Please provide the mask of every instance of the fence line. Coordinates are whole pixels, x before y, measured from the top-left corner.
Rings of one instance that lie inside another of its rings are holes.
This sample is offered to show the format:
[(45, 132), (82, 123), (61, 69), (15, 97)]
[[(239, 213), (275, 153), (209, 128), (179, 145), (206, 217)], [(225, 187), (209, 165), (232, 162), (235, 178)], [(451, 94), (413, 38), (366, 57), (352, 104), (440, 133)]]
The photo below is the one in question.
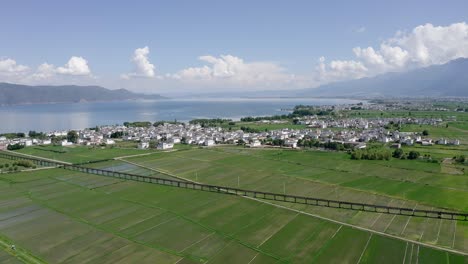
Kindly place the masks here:
[(167, 179), (121, 172), (86, 167), (78, 165), (73, 165), (63, 162), (59, 162), (26, 156), (12, 154), (4, 151), (0, 151), (0, 157), (15, 160), (29, 160), (41, 166), (54, 166), (63, 169), (104, 176), (155, 184), (189, 189), (250, 197), (255, 198), (285, 202), (327, 207), (389, 214), (395, 214), (409, 216), (455, 220), (468, 221), (468, 213), (445, 211), (424, 210), (411, 208), (387, 206), (343, 201), (301, 196), (282, 194), (221, 186), (197, 183), (186, 181)]

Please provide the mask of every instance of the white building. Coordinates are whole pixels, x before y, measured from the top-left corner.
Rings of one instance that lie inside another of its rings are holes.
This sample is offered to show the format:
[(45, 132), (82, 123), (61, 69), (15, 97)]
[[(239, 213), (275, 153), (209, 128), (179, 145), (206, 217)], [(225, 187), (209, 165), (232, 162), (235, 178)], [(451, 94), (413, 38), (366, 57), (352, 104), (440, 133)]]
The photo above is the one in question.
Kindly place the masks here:
[(64, 140), (61, 142), (61, 146), (69, 146), (73, 145), (73, 142), (70, 142), (66, 140)]
[(42, 141), (41, 144), (44, 145), (50, 145), (52, 143), (50, 139), (46, 139)]
[(250, 147), (260, 147), (261, 146), (261, 142), (259, 140), (255, 140), (250, 143)]
[(289, 139), (285, 140), (285, 146), (287, 147), (296, 148), (297, 146), (297, 140), (293, 139)]
[(105, 144), (110, 145), (115, 144), (115, 141), (111, 139), (106, 139), (104, 142)]
[(178, 137), (174, 137), (170, 139), (167, 141), (174, 144), (177, 144), (181, 142), (181, 139)]
[(207, 146), (211, 146), (215, 145), (215, 141), (211, 139), (208, 139), (204, 141), (204, 145)]
[(142, 142), (138, 143), (138, 149), (148, 149), (149, 147), (149, 142)]
[(164, 150), (168, 149), (172, 149), (174, 146), (174, 144), (165, 142), (161, 142), (157, 145), (157, 149)]

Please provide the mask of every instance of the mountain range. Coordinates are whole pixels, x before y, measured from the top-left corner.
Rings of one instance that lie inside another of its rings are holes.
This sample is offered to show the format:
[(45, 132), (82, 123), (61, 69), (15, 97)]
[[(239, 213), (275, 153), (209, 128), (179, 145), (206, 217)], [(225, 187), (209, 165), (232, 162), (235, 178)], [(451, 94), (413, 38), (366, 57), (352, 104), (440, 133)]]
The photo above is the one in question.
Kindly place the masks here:
[(445, 64), (426, 67), (404, 72), (387, 73), (373, 77), (333, 83), (325, 85), (315, 88), (293, 91), (289, 94), (295, 96), (332, 97), (460, 97), (468, 97), (468, 58), (461, 58), (449, 62)]
[[(395, 72), (364, 78), (327, 84), (319, 87), (298, 90), (237, 92), (233, 91), (229, 92), (208, 93), (196, 95), (186, 95), (193, 97), (251, 97), (255, 98), (262, 97), (330, 97), (353, 98), (397, 97), (468, 97), (468, 58), (460, 58), (441, 65), (435, 65), (404, 72)], [(32, 104), (43, 103), (63, 103), (130, 100), (139, 99), (165, 99), (165, 97), (155, 94), (150, 95), (132, 92), (125, 89), (110, 90), (99, 86), (79, 86), (73, 85), (51, 86), (33, 86), (5, 83), (0, 83), (0, 105)]]
[(0, 105), (32, 104), (47, 103), (64, 103), (85, 102), (108, 101), (117, 101), (139, 99), (165, 99), (165, 97), (156, 94), (150, 95), (136, 93), (123, 89), (112, 90), (97, 86), (79, 86), (73, 85), (51, 86), (33, 86), (5, 83), (0, 83)]

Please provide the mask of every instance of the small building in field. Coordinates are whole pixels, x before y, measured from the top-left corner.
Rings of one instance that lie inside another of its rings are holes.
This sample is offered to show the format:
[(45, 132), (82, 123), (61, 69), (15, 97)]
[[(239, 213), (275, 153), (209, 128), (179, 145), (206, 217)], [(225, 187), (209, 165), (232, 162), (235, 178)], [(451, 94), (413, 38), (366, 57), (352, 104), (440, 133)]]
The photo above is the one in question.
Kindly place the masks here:
[(287, 147), (296, 148), (297, 146), (297, 142), (299, 142), (295, 139), (286, 139), (284, 145)]
[(395, 144), (391, 144), (390, 148), (391, 146), (391, 148), (400, 149), (401, 148), (401, 144), (399, 143), (393, 143)]
[(66, 140), (62, 140), (64, 141), (61, 141), (61, 146), (69, 146), (73, 145), (73, 142), (70, 142)]
[(138, 149), (148, 149), (149, 147), (149, 142), (142, 142), (138, 143)]
[(215, 145), (215, 141), (211, 139), (208, 139), (204, 141), (204, 145), (207, 146), (211, 146)]
[(174, 146), (174, 144), (165, 142), (161, 142), (157, 145), (157, 149), (163, 150), (172, 149)]
[(260, 147), (261, 146), (261, 142), (258, 140), (254, 140), (250, 143), (250, 147)]

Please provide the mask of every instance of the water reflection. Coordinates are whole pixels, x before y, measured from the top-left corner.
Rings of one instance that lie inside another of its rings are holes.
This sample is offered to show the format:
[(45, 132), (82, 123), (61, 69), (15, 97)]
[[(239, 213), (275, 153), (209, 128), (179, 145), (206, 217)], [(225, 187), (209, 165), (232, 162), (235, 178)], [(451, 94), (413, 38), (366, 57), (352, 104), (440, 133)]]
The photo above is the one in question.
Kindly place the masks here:
[(289, 109), (299, 104), (318, 105), (328, 105), (335, 104), (356, 103), (361, 101), (342, 99), (321, 99), (307, 98), (299, 99), (295, 98), (287, 99), (238, 99), (204, 100), (199, 99), (181, 100), (146, 101), (107, 102), (91, 103), (59, 104), (27, 105), (0, 107), (0, 133), (13, 132), (28, 132), (29, 130), (44, 131), (71, 129), (78, 129), (100, 125), (106, 125), (121, 124), (126, 121), (144, 121), (173, 120), (186, 121), (196, 118), (227, 118), (236, 119), (246, 116), (257, 116), (281, 114), (287, 114), (282, 109)]

